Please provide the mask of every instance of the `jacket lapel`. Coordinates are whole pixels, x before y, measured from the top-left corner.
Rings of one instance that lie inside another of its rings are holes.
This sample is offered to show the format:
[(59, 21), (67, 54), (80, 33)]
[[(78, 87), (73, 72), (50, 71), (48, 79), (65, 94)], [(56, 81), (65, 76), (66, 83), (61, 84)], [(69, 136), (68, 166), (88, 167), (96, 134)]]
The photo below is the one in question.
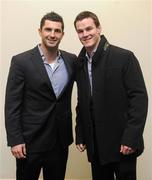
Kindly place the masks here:
[(79, 76), (81, 80), (86, 88), (86, 94), (89, 98), (91, 95), (91, 88), (89, 79), (88, 68), (86, 53), (87, 52), (83, 50), (85, 49), (82, 49), (81, 53), (82, 54), (78, 56), (77, 68), (77, 72), (76, 73), (78, 77), (79, 80)]
[[(106, 57), (108, 53), (107, 54), (108, 50), (109, 44), (105, 37), (102, 34), (100, 42), (96, 51), (92, 59), (92, 77), (93, 83), (92, 81), (92, 86), (94, 86), (94, 81), (97, 81), (94, 79), (96, 76), (94, 69), (96, 69), (96, 65), (97, 67), (100, 63), (100, 67), (102, 68), (100, 71), (100, 83), (101, 83), (103, 88), (102, 89), (104, 92), (104, 88), (105, 72), (106, 74), (105, 70), (106, 64), (107, 63), (106, 59), (107, 59)], [(86, 51), (84, 47), (83, 47), (78, 57), (79, 61), (79, 65), (81, 69), (82, 67), (85, 75), (85, 77), (84, 77), (87, 83), (87, 87), (91, 87), (90, 86), (88, 74), (87, 61), (86, 55)], [(90, 90), (89, 94), (90, 93), (91, 95), (91, 89), (89, 88)], [(99, 78), (99, 73), (98, 76)]]
[(64, 92), (66, 88), (69, 84), (71, 81), (73, 72), (72, 63), (71, 59), (70, 58), (65, 52), (60, 50), (61, 54), (62, 57), (66, 67), (68, 75), (68, 82), (67, 83), (61, 92), (58, 98), (60, 98)]
[(40, 76), (46, 84), (48, 87), (51, 93), (54, 94), (55, 98), (56, 97), (52, 86), (51, 82), (49, 78), (43, 62), (43, 60), (38, 49), (38, 47), (35, 47), (32, 52), (33, 56), (32, 61), (35, 67), (40, 75)]
[[(106, 65), (108, 58), (107, 58), (109, 50), (109, 44), (105, 37), (102, 34), (101, 39), (99, 45), (93, 57), (92, 64), (92, 74), (93, 78), (101, 77), (100, 78), (100, 83), (103, 88), (102, 89), (104, 92), (104, 87), (106, 86), (104, 86), (106, 71)], [(100, 66), (100, 68), (96, 68), (99, 66)], [(100, 70), (100, 72), (97, 71)], [(93, 80), (96, 81), (95, 79)]]

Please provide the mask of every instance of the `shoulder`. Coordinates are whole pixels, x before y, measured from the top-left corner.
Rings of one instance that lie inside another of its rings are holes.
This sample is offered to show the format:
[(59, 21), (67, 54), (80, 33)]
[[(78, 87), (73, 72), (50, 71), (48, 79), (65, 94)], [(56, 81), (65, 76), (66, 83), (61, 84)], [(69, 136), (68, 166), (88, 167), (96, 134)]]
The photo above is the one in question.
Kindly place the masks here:
[(33, 51), (33, 49), (29, 49), (31, 50), (28, 50), (13, 56), (15, 59), (21, 59), (30, 55), (31, 55), (31, 54)]
[(78, 57), (74, 54), (63, 50), (60, 50), (62, 56), (66, 56), (73, 59), (76, 59)]
[(107, 65), (112, 66), (117, 66), (121, 67), (128, 66), (128, 65), (138, 61), (133, 52), (127, 49), (122, 48), (117, 46), (111, 45), (109, 47), (108, 60)]
[(18, 64), (22, 64), (23, 62), (27, 62), (28, 59), (32, 59), (30, 58), (34, 55), (32, 54), (39, 53), (38, 49), (36, 46), (35, 48), (28, 50), (13, 56), (12, 59), (13, 62)]
[(133, 52), (127, 49), (122, 48), (117, 46), (111, 45), (110, 44), (109, 53), (110, 59), (112, 59), (120, 61), (129, 61), (135, 57)]
[(74, 54), (66, 51), (60, 50), (62, 58), (66, 61), (64, 62), (67, 62), (69, 65), (74, 66), (75, 66), (77, 61), (77, 56)]
[(110, 45), (110, 53), (111, 53), (122, 56), (127, 56), (133, 54), (133, 52), (127, 49), (122, 48), (114, 45)]
[(12, 59), (16, 61), (24, 61), (26, 58), (26, 60), (30, 58), (31, 58), (31, 56), (35, 53), (39, 53), (38, 49), (36, 46), (35, 48), (28, 50), (13, 56)]

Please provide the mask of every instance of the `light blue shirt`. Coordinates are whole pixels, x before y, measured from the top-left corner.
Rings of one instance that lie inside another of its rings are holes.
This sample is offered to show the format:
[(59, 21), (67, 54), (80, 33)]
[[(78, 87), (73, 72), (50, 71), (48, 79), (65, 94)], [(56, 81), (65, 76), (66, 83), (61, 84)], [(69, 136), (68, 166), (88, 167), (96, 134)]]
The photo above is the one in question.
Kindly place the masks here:
[(89, 56), (86, 52), (86, 56), (88, 61), (87, 63), (88, 69), (89, 80), (91, 89), (91, 95), (92, 93), (92, 58), (96, 50), (94, 50), (91, 54), (91, 56)]
[(68, 81), (68, 73), (63, 59), (60, 52), (59, 50), (57, 58), (53, 61), (55, 62), (51, 64), (48, 64), (47, 60), (43, 53), (41, 48), (39, 44), (38, 46), (39, 50), (43, 60), (48, 76), (50, 80), (55, 94), (57, 98), (58, 98), (60, 94), (66, 85)]

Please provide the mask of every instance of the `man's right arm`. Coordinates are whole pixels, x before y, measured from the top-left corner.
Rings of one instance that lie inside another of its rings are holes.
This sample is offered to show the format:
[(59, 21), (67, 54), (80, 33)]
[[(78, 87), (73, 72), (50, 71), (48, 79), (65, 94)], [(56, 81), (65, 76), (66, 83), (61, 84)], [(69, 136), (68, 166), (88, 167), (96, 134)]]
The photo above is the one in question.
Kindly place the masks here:
[(23, 69), (19, 64), (16, 58), (13, 57), (12, 60), (8, 77), (7, 85), (6, 89), (5, 106), (5, 123), (7, 136), (8, 146), (14, 147), (17, 145), (19, 145), (24, 144), (24, 140), (22, 134), (21, 120), (22, 116), (21, 114), (23, 106), (24, 82), (24, 76)]
[(82, 152), (86, 149), (86, 146), (84, 142), (83, 132), (82, 125), (82, 121), (81, 123), (80, 118), (79, 105), (77, 105), (76, 110), (76, 115), (77, 113), (76, 120), (76, 129), (75, 127), (76, 133), (76, 146), (79, 151)]

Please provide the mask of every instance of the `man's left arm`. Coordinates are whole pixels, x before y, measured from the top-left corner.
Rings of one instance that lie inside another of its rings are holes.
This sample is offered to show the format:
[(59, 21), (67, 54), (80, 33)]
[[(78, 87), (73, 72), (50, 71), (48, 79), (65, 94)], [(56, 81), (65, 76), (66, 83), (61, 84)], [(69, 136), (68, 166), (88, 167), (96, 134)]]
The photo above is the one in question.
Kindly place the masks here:
[(132, 152), (141, 148), (141, 145), (143, 138), (142, 136), (145, 124), (147, 114), (148, 104), (148, 98), (145, 84), (141, 69), (139, 63), (137, 59), (132, 52), (131, 54), (130, 52), (129, 59), (129, 63), (127, 69), (124, 74), (124, 84), (126, 91), (128, 103), (127, 119), (127, 123), (123, 134), (121, 143), (122, 145), (120, 149), (123, 151), (126, 146), (128, 151), (131, 147)]

